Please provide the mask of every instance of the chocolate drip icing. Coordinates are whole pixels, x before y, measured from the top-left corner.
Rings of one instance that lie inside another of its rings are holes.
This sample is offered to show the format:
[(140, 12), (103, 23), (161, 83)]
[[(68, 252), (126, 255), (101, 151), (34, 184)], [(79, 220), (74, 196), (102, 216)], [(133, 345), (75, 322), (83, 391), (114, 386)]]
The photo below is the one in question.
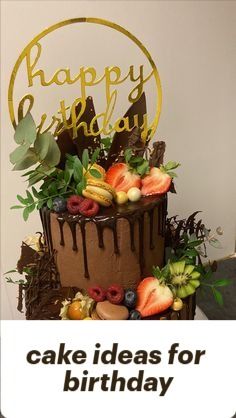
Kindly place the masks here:
[(83, 251), (84, 263), (84, 276), (87, 278), (89, 278), (88, 266), (87, 255), (86, 238), (86, 232), (85, 227), (86, 223), (81, 221), (80, 226), (82, 238)]
[(130, 219), (128, 219), (130, 230), (130, 247), (132, 252), (136, 251), (135, 250), (134, 234), (134, 222)]
[(40, 210), (41, 223), (42, 221), (43, 228), (45, 232), (46, 239), (46, 243), (49, 249), (49, 252), (52, 253), (53, 251), (53, 246), (51, 232), (50, 213), (50, 211), (45, 207)]
[(155, 247), (153, 241), (153, 227), (154, 213), (154, 209), (150, 209), (152, 210), (148, 211), (150, 224), (150, 233), (149, 231), (150, 239), (150, 247), (151, 251)]
[[(154, 236), (155, 232), (164, 237), (165, 229), (166, 203), (166, 196), (162, 196), (158, 198), (155, 196), (150, 196), (142, 199), (136, 203), (130, 203), (125, 206), (105, 208), (101, 208), (99, 215), (93, 218), (87, 218), (81, 215), (72, 216), (66, 212), (58, 215), (57, 219), (60, 231), (60, 245), (65, 246), (64, 233), (64, 224), (67, 223), (70, 229), (72, 237), (72, 247), (73, 251), (78, 251), (76, 232), (78, 223), (81, 231), (84, 263), (84, 276), (89, 279), (89, 268), (87, 256), (86, 235), (86, 224), (91, 221), (96, 225), (99, 248), (104, 248), (104, 229), (107, 228), (111, 229), (113, 233), (113, 242), (115, 254), (119, 254), (119, 248), (117, 230), (117, 222), (121, 217), (128, 220), (130, 231), (130, 245), (131, 251), (135, 251), (135, 224), (138, 223), (138, 229), (139, 237), (138, 241), (139, 249), (139, 260), (141, 276), (142, 276), (145, 265), (144, 248), (143, 244), (144, 240), (144, 217), (147, 212), (149, 219), (149, 236), (150, 250), (154, 249)], [(50, 210), (45, 208), (41, 210), (41, 217), (46, 238), (49, 248), (51, 254), (53, 251), (50, 223)], [(158, 231), (154, 231), (154, 211), (158, 209)]]
[(113, 233), (114, 245), (114, 250), (115, 254), (119, 254), (118, 240), (117, 233), (117, 224), (116, 219), (112, 226)]
[(144, 254), (143, 242), (144, 228), (144, 214), (142, 214), (139, 219), (139, 259), (140, 267), (141, 277), (143, 274), (143, 270), (145, 265)]
[(96, 224), (97, 230), (98, 240), (99, 248), (104, 248), (103, 232), (103, 229), (101, 224), (97, 223)]
[(65, 222), (64, 219), (57, 218), (59, 224), (60, 234), (60, 245), (63, 246), (65, 245), (64, 239), (63, 228)]
[(77, 243), (76, 234), (76, 222), (70, 222), (68, 223), (71, 230), (72, 235), (73, 245), (72, 247), (73, 251), (78, 251)]

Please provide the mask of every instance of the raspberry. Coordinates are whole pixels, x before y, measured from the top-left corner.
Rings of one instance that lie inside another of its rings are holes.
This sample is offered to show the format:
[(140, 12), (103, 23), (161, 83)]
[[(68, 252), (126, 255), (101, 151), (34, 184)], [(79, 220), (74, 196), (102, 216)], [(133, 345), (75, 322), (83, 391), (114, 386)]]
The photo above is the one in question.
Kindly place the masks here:
[(117, 285), (113, 284), (115, 285), (112, 285), (108, 288), (106, 296), (109, 301), (114, 304), (119, 304), (123, 301), (124, 297), (124, 290), (121, 286)]
[(97, 302), (101, 302), (105, 300), (106, 296), (106, 291), (99, 286), (94, 286), (90, 288), (89, 287), (88, 292), (89, 296)]
[(76, 215), (80, 213), (79, 208), (80, 204), (82, 203), (84, 199), (81, 196), (77, 195), (73, 195), (69, 197), (67, 201), (67, 208), (69, 213), (73, 215)]
[(99, 210), (99, 206), (98, 203), (91, 199), (85, 198), (81, 203), (79, 206), (79, 212), (83, 215), (87, 217), (91, 217), (96, 215), (97, 214)]

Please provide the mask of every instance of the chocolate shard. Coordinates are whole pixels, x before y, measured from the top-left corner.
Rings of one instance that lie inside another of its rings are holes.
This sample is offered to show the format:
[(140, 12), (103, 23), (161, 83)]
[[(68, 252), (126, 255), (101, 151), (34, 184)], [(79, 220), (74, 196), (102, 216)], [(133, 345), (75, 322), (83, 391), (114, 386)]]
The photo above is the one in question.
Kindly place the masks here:
[(164, 141), (157, 141), (153, 143), (153, 149), (150, 156), (150, 166), (155, 167), (160, 167), (161, 164), (163, 164), (165, 149), (166, 149), (166, 145)]
[[(120, 154), (128, 147), (129, 143), (130, 132), (126, 131), (116, 132), (114, 135), (111, 147), (108, 155), (106, 164), (105, 168), (108, 169), (114, 162), (118, 161)], [(133, 103), (124, 116), (125, 118), (127, 117), (129, 121), (129, 125), (132, 126), (134, 120), (134, 116), (138, 114), (138, 125), (142, 127), (143, 121), (143, 117), (146, 113), (146, 99), (144, 91), (139, 99), (134, 103)]]
[(66, 154), (75, 155), (77, 155), (77, 149), (72, 139), (71, 132), (70, 130), (65, 130), (60, 134), (58, 135), (57, 144), (60, 150), (61, 154), (61, 158), (59, 163), (57, 167), (63, 170), (65, 167), (66, 158)]
[[(89, 154), (90, 158), (94, 150), (101, 147), (101, 139), (100, 134), (96, 136), (91, 134), (89, 136), (85, 136), (83, 125), (77, 130), (77, 137), (73, 139), (75, 145), (77, 150), (77, 154), (80, 159), (82, 158), (83, 150), (88, 149)], [(92, 97), (88, 96), (86, 99), (86, 105), (84, 113), (81, 116), (79, 122), (86, 123), (89, 133), (90, 131), (90, 126), (93, 119), (96, 115)], [(99, 129), (96, 119), (93, 123), (93, 130), (98, 133)], [(81, 104), (78, 104), (76, 108), (76, 115), (78, 116), (81, 109)], [(104, 157), (100, 152), (100, 157), (97, 162), (102, 165)]]
[[(66, 158), (66, 154), (77, 155), (81, 160), (84, 149), (88, 149), (90, 158), (96, 148), (100, 148), (101, 144), (101, 140), (100, 135), (96, 136), (93, 135), (85, 136), (84, 131), (83, 125), (78, 129), (76, 138), (73, 139), (73, 132), (72, 128), (64, 130), (63, 132), (58, 135), (57, 143), (61, 152), (61, 159), (58, 168), (64, 169)], [(93, 119), (96, 115), (94, 107), (93, 100), (91, 96), (86, 98), (86, 105), (84, 113), (80, 117), (79, 123), (84, 122), (90, 132), (90, 125)], [(104, 165), (104, 155), (101, 151), (100, 156), (97, 162), (102, 165)], [(79, 103), (75, 109), (76, 116), (78, 116), (81, 110), (81, 103)], [(93, 124), (93, 128), (96, 133), (99, 129), (99, 128), (96, 120)], [(68, 120), (68, 124), (71, 124), (71, 115)]]
[(142, 140), (141, 135), (141, 129), (138, 127), (134, 127), (128, 139), (128, 147), (126, 148), (131, 148), (133, 151), (135, 155), (140, 156), (142, 157), (144, 153), (145, 149), (145, 142)]
[(25, 268), (30, 265), (35, 264), (40, 257), (40, 254), (29, 246), (26, 243), (22, 242), (21, 251), (21, 255), (19, 260), (18, 261), (17, 265), (17, 269), (20, 274), (22, 274), (24, 269)]

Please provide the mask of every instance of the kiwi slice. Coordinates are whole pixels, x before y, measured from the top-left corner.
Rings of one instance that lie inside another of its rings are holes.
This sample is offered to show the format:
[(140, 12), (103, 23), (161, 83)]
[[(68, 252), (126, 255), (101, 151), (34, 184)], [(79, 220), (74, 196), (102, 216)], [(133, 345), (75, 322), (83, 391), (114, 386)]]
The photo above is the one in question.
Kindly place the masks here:
[(199, 282), (200, 273), (195, 270), (195, 266), (186, 264), (185, 260), (181, 260), (181, 261), (170, 263), (170, 278), (171, 284), (175, 287), (177, 296), (182, 299), (195, 293), (196, 289), (200, 286), (200, 280)]

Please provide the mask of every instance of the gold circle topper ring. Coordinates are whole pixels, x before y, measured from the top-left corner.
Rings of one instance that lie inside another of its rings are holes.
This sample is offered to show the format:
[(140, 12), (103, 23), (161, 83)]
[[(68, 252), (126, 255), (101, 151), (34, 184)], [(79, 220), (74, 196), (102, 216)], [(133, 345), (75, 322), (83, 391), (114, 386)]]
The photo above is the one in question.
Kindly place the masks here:
[[(82, 109), (86, 98), (86, 91), (85, 87), (96, 85), (105, 78), (106, 84), (106, 95), (108, 108), (107, 112), (114, 110), (117, 92), (115, 89), (111, 94), (109, 82), (114, 85), (114, 79), (111, 83), (111, 74), (116, 77), (117, 85), (124, 81), (129, 77), (134, 82), (134, 66), (130, 66), (128, 75), (122, 79), (120, 77), (121, 72), (119, 67), (106, 67), (104, 75), (98, 80), (96, 80), (96, 70), (92, 67), (86, 68), (82, 67), (78, 76), (72, 81), (68, 69), (61, 69), (56, 71), (51, 80), (45, 80), (43, 69), (33, 73), (35, 64), (41, 53), (42, 46), (39, 41), (52, 32), (58, 29), (72, 24), (85, 23), (96, 24), (106, 26), (119, 32), (126, 36), (138, 46), (147, 59), (151, 67), (152, 71), (147, 77), (143, 76), (143, 66), (140, 66), (140, 73), (139, 86), (134, 88), (128, 95), (130, 102), (135, 103), (140, 97), (142, 93), (144, 83), (154, 76), (155, 82), (155, 90), (157, 97), (157, 102), (155, 116), (150, 126), (146, 126), (146, 134), (149, 130), (149, 139), (153, 136), (156, 130), (159, 120), (162, 102), (162, 93), (160, 79), (157, 68), (150, 54), (143, 44), (132, 34), (129, 31), (117, 24), (104, 19), (89, 17), (80, 17), (66, 20), (57, 23), (44, 30), (33, 39), (24, 49), (15, 63), (10, 79), (8, 91), (8, 103), (11, 122), (15, 128), (17, 124), (14, 110), (13, 95), (16, 77), (19, 69), (24, 59), (26, 59), (27, 72), (29, 83), (29, 87), (33, 85), (33, 78), (40, 75), (40, 81), (42, 86), (47, 86), (54, 83), (58, 85), (62, 85), (67, 83), (71, 84), (79, 78), (84, 81), (84, 85), (81, 84), (81, 91), (82, 97), (76, 100), (72, 106), (80, 104)], [(31, 94), (26, 94), (20, 101), (18, 108), (18, 120), (23, 117), (23, 109), (27, 99), (29, 102), (28, 112), (33, 108), (34, 98)], [(30, 52), (33, 47), (37, 48), (37, 55), (32, 66), (29, 61)], [(57, 122), (58, 126), (53, 135), (59, 134), (58, 127), (62, 125), (62, 121), (53, 116), (53, 123)], [(118, 131), (122, 131), (117, 120), (111, 130)], [(38, 127), (40, 131), (47, 116), (48, 115), (44, 114)], [(104, 126), (97, 134), (103, 133), (108, 134)], [(71, 126), (75, 132), (75, 137), (79, 125)], [(90, 82), (86, 81), (86, 72), (90, 77)], [(59, 75), (64, 76), (64, 80), (59, 79)], [(51, 124), (44, 132), (50, 129), (53, 124)], [(63, 129), (69, 128), (68, 124)], [(134, 96), (135, 91), (137, 93), (135, 99)], [(97, 135), (94, 131), (92, 135)], [(101, 114), (97, 116), (96, 123), (98, 118)], [(63, 114), (61, 109), (59, 113)], [(64, 101), (60, 102), (64, 105)], [(65, 122), (65, 114), (63, 119)], [(125, 131), (125, 123), (123, 129)]]

